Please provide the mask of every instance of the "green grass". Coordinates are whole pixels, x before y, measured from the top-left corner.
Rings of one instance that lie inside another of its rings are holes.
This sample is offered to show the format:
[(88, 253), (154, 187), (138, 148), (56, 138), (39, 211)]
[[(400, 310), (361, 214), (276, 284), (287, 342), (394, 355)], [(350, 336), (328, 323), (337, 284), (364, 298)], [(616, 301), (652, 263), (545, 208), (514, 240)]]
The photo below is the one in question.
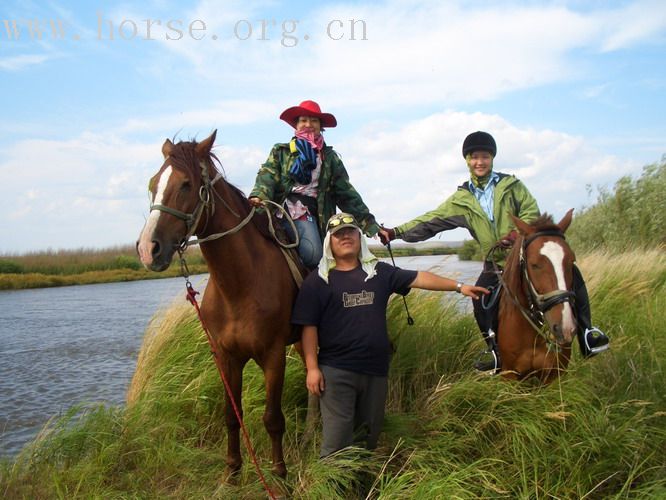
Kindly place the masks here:
[[(0, 290), (37, 288), (139, 280), (172, 277), (180, 275), (180, 267), (177, 256), (169, 269), (162, 273), (156, 273), (144, 269), (133, 247), (128, 245), (103, 249), (84, 249), (35, 252), (19, 255), (8, 254), (0, 255)], [(198, 248), (191, 248), (185, 255), (191, 275), (207, 273), (207, 267)]]
[(666, 248), (666, 213), (664, 207), (666, 196), (666, 154), (659, 162), (645, 166), (640, 177), (636, 179), (626, 176), (619, 179), (611, 190), (604, 186), (598, 187), (598, 197), (595, 204), (578, 212), (567, 235), (572, 245), (578, 252), (604, 249), (616, 252), (623, 252), (638, 248)]
[[(642, 251), (624, 255), (588, 254), (580, 262), (591, 292), (594, 319), (612, 338), (612, 350), (590, 360), (582, 360), (577, 351), (566, 376), (547, 387), (515, 383), (473, 373), (471, 363), (482, 344), (471, 317), (458, 315), (454, 307), (443, 306), (439, 293), (412, 293), (407, 299), (417, 324), (407, 327), (401, 300), (393, 301), (389, 309), (390, 332), (397, 349), (391, 367), (387, 415), (379, 449), (372, 453), (354, 448), (323, 460), (318, 459), (319, 432), (310, 443), (303, 440), (307, 400), (302, 362), (289, 350), (283, 405), (288, 427), (284, 440), (289, 476), (284, 483), (270, 475), (269, 442), (261, 421), (264, 399), (262, 378), (256, 365), (249, 363), (244, 375), (245, 420), (265, 473), (273, 488), (297, 499), (398, 498), (562, 498), (666, 498), (666, 387), (664, 346), (666, 339), (666, 258), (661, 251)], [(12, 498), (267, 498), (247, 458), (237, 487), (221, 483), (226, 441), (223, 423), (223, 390), (204, 336), (190, 306), (178, 306), (155, 318), (147, 331), (125, 407), (75, 407), (64, 417), (54, 421), (14, 460), (0, 463), (0, 497)]]

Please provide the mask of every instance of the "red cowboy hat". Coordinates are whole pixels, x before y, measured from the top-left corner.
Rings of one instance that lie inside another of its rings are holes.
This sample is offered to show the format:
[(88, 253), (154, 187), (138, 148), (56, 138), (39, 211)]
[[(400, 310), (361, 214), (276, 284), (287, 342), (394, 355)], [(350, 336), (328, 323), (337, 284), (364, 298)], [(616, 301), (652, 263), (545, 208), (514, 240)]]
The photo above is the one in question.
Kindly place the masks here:
[(280, 119), (286, 122), (290, 125), (295, 128), (299, 117), (302, 116), (312, 116), (320, 119), (322, 127), (334, 127), (338, 124), (336, 118), (331, 114), (322, 112), (319, 105), (315, 101), (309, 100), (301, 102), (300, 106), (295, 106), (287, 109), (280, 114)]

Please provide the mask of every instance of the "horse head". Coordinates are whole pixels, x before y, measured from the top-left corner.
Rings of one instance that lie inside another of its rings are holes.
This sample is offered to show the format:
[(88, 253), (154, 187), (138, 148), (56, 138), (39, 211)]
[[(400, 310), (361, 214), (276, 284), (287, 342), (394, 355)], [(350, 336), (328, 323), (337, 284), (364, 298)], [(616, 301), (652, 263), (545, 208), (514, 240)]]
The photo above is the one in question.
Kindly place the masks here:
[(150, 213), (137, 242), (137, 249), (141, 261), (146, 268), (155, 271), (163, 271), (168, 268), (174, 254), (194, 234), (201, 230), (203, 212), (211, 207), (211, 176), (215, 171), (211, 158), (211, 151), (216, 135), (215, 130), (209, 137), (200, 142), (179, 142), (175, 144), (167, 138), (162, 147), (164, 162), (149, 183), (151, 202)]
[(520, 262), (523, 286), (529, 305), (529, 309), (537, 319), (543, 317), (549, 329), (548, 339), (560, 346), (570, 345), (576, 333), (577, 326), (572, 305), (574, 298), (572, 287), (575, 254), (566, 242), (564, 235), (572, 220), (573, 209), (570, 209), (558, 224), (554, 224), (551, 217), (545, 214), (531, 224), (526, 223), (516, 217), (512, 217), (521, 236), (517, 243), (520, 254)]

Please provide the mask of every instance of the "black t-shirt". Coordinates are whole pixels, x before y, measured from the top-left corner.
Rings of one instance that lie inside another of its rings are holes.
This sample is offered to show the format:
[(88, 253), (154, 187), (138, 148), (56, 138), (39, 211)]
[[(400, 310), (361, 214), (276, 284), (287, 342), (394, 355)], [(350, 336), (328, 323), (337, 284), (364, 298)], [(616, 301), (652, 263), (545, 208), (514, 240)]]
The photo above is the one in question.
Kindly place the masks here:
[(409, 285), (416, 279), (417, 271), (404, 270), (381, 262), (376, 265), (376, 276), (365, 282), (366, 275), (361, 266), (349, 271), (330, 270), (328, 285), (323, 281), (315, 270), (303, 282), (292, 313), (292, 324), (318, 326), (319, 351), (318, 360), (320, 364), (359, 373), (381, 376), (388, 375), (390, 348), (386, 324), (386, 308), (389, 297), (393, 292), (405, 295), (409, 292)]

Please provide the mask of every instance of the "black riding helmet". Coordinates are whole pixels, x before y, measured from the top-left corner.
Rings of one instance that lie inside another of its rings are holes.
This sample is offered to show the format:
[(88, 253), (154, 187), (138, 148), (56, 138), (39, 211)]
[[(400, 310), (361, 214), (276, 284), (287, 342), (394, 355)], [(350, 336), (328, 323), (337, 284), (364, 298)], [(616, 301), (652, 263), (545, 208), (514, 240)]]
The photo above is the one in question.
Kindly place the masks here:
[(467, 158), (467, 155), (476, 151), (488, 151), (494, 158), (497, 152), (497, 148), (495, 140), (488, 132), (478, 131), (470, 134), (466, 137), (463, 143), (462, 150), (463, 157)]

